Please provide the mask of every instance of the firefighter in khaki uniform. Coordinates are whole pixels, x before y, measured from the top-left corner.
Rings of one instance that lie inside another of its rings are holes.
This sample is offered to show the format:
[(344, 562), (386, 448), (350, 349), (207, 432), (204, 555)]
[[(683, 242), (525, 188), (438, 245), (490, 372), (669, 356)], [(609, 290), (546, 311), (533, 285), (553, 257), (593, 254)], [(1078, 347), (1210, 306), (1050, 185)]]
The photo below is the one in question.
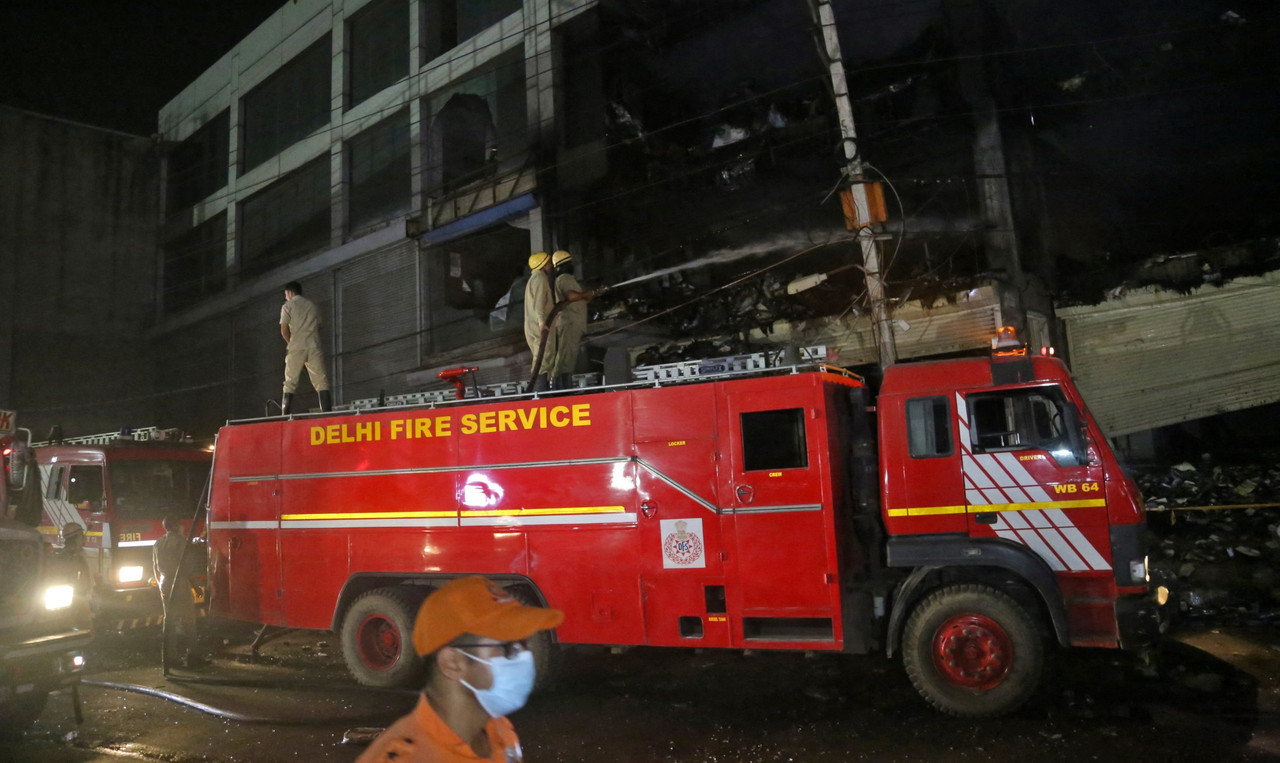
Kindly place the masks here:
[(280, 322), (281, 335), (287, 344), (281, 411), (282, 415), (289, 415), (292, 411), (292, 401), (304, 366), (307, 370), (312, 386), (318, 391), (320, 410), (329, 411), (332, 407), (324, 353), (320, 343), (319, 331), (321, 323), (319, 310), (313, 302), (302, 295), (302, 286), (297, 282), (291, 282), (284, 287), (285, 302), (281, 309)]
[(465, 763), (469, 762), (518, 763), (523, 760), (519, 741), (506, 715), (524, 706), (536, 678), (534, 655), (526, 647), (525, 640), (539, 631), (555, 628), (565, 617), (559, 610), (522, 605), (503, 589), (479, 576), (454, 579), (432, 593), (423, 603), (415, 620), (413, 639), (415, 650), (426, 657), (428, 680), (415, 708), (381, 733), (358, 759), (356, 763)]
[[(554, 305), (553, 268), (551, 256), (544, 252), (536, 252), (530, 256), (528, 263), (531, 273), (525, 289), (524, 304), (524, 327), (526, 339), (532, 355), (531, 363), (537, 363), (540, 346), (543, 342), (543, 330), (546, 320)], [(541, 362), (531, 391), (544, 391), (549, 389), (549, 371), (553, 366), (556, 353), (555, 332), (550, 330), (546, 335)]]
[(587, 324), (587, 303), (608, 289), (583, 290), (572, 271), (572, 256), (568, 251), (560, 250), (553, 253), (552, 261), (556, 274), (554, 284), (554, 302), (558, 304), (564, 302), (568, 303), (559, 313), (554, 323), (556, 353), (553, 364), (548, 370), (554, 389), (567, 389), (572, 386), (572, 375), (576, 366), (581, 339)]

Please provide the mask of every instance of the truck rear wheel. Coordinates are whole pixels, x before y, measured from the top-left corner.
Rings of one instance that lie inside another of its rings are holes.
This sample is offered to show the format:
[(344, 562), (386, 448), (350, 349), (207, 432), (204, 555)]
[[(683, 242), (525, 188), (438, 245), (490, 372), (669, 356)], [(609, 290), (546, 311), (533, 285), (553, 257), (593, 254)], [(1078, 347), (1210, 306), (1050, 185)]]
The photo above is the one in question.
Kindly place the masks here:
[(415, 686), (422, 676), (423, 661), (414, 649), (412, 634), (419, 601), (407, 591), (393, 586), (367, 592), (355, 600), (344, 615), (341, 631), (343, 655), (349, 670), (361, 685), (387, 688)]
[(959, 717), (991, 717), (1011, 712), (1026, 702), (1038, 688), (1044, 660), (1044, 645), (1031, 615), (1009, 595), (985, 585), (967, 584), (946, 587), (929, 595), (913, 611), (906, 624), (902, 641), (904, 666), (914, 686), (927, 701), (942, 712)]

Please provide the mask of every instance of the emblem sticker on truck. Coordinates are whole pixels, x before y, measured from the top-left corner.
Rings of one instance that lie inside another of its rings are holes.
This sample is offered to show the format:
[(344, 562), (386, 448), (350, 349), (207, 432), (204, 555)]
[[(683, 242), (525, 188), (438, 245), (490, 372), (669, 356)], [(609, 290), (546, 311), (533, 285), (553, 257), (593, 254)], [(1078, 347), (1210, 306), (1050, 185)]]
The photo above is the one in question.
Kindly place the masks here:
[(702, 536), (702, 520), (697, 518), (692, 519), (660, 520), (660, 533), (662, 538), (663, 568), (705, 568), (705, 557)]

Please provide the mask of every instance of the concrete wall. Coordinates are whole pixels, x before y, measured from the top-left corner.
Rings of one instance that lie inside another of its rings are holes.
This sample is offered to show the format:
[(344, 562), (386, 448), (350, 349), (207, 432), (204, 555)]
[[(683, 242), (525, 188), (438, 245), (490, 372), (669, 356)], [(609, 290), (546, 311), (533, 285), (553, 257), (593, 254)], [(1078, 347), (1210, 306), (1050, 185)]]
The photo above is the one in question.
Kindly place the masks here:
[(152, 318), (158, 209), (157, 156), (149, 139), (0, 107), (0, 407), (19, 410), (19, 423), (43, 438), (52, 423), (61, 423), (67, 435), (110, 431), (124, 425), (147, 426), (150, 411), (151, 357), (142, 333)]

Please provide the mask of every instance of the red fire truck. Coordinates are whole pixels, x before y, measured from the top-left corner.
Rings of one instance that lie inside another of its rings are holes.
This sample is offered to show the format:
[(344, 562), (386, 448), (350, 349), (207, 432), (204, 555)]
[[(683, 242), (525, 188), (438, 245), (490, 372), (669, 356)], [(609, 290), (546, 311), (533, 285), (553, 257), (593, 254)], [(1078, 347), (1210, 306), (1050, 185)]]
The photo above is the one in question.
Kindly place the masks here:
[(862, 378), (824, 365), (569, 392), (230, 423), (218, 436), (210, 511), (212, 614), (264, 624), (338, 631), (348, 666), (362, 684), (393, 685), (414, 681), (420, 666), (409, 637), (418, 604), (432, 588), (457, 575), (484, 574), (525, 598), (566, 611), (563, 625), (531, 646), (545, 666), (556, 643), (900, 653), (914, 685), (934, 707), (957, 716), (989, 716), (1016, 709), (1036, 688), (1048, 645), (1133, 648), (1158, 633), (1157, 597), (1148, 582), (1143, 505), (1134, 483), (1124, 475), (1059, 359), (1015, 351), (992, 356), (897, 365), (887, 369), (874, 402)]
[(160, 624), (162, 611), (158, 589), (148, 583), (152, 574), (151, 548), (164, 533), (161, 521), (169, 514), (191, 517), (202, 499), (208, 483), (212, 453), (175, 431), (149, 428), (128, 432), (115, 432), (33, 444), (39, 471), (43, 513), (39, 529), (49, 543), (58, 542), (60, 529), (73, 521), (85, 529), (85, 554), (98, 582), (95, 607), (99, 612), (98, 626), (120, 629)]

